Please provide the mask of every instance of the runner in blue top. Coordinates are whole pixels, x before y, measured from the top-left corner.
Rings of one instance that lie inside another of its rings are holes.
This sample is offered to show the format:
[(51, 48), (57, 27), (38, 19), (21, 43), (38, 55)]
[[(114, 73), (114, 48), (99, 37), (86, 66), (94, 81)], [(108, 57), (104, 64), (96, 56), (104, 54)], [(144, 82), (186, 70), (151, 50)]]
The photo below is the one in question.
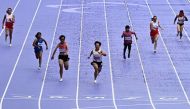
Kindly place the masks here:
[(43, 39), (42, 36), (41, 32), (38, 32), (35, 36), (36, 38), (33, 42), (34, 50), (36, 57), (36, 59), (40, 60), (39, 61), (39, 65), (38, 69), (40, 70), (42, 61), (42, 57), (43, 49), (42, 45), (43, 43), (44, 42), (46, 46), (46, 51), (48, 49), (48, 45), (46, 41), (46, 40)]

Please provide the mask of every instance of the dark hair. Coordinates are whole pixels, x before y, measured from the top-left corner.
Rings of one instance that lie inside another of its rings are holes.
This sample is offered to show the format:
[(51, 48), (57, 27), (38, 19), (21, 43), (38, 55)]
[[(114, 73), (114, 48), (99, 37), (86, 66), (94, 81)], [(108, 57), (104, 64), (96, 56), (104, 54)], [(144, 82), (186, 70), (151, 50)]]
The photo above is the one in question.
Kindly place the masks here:
[(154, 18), (154, 17), (158, 17), (154, 15), (151, 19), (153, 22)]
[(37, 32), (35, 36), (37, 39), (38, 35), (41, 35), (41, 32)]
[(63, 37), (65, 40), (65, 36), (64, 35), (60, 35), (59, 38), (60, 41)]
[(6, 10), (7, 14), (9, 10), (12, 10), (12, 8), (9, 8)]
[(125, 29), (130, 29), (130, 27), (131, 26), (127, 25), (126, 24)]
[(99, 44), (101, 47), (101, 42), (99, 41), (95, 41), (94, 45)]
[(180, 10), (179, 15), (180, 17), (184, 16), (184, 11), (182, 10)]

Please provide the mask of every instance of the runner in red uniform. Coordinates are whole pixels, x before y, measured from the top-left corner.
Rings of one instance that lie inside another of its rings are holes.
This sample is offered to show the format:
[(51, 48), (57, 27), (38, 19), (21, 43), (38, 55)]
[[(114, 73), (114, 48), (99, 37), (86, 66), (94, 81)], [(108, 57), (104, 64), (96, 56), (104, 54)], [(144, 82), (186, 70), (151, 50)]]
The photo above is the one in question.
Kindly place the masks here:
[(138, 39), (135, 32), (130, 31), (130, 26), (128, 25), (125, 26), (125, 31), (123, 33), (121, 37), (124, 38), (124, 45), (123, 54), (123, 58), (126, 59), (125, 52), (126, 54), (126, 50), (128, 47), (128, 58), (130, 58), (131, 49), (132, 41), (132, 36), (133, 34), (136, 38), (136, 41)]
[(155, 16), (151, 19), (153, 20), (150, 22), (150, 37), (151, 35), (152, 44), (154, 44), (154, 53), (156, 53), (157, 43), (158, 38), (159, 34), (159, 29), (158, 31), (159, 27), (162, 29), (158, 20), (157, 21), (157, 16)]
[(66, 71), (67, 69), (68, 71), (69, 65), (69, 61), (68, 50), (68, 46), (66, 42), (65, 41), (65, 36), (63, 35), (62, 34), (59, 38), (60, 42), (56, 47), (51, 58), (53, 61), (54, 57), (54, 56), (58, 48), (59, 48), (59, 54), (58, 58), (59, 60), (60, 74), (60, 81), (63, 81), (62, 76), (63, 78), (63, 65)]
[(6, 12), (7, 14), (4, 16), (2, 24), (2, 28), (4, 29), (5, 27), (5, 38), (6, 42), (7, 40), (8, 35), (10, 38), (10, 42), (9, 46), (12, 46), (12, 38), (13, 28), (15, 21), (15, 17), (12, 12), (12, 9), (10, 8), (8, 8)]

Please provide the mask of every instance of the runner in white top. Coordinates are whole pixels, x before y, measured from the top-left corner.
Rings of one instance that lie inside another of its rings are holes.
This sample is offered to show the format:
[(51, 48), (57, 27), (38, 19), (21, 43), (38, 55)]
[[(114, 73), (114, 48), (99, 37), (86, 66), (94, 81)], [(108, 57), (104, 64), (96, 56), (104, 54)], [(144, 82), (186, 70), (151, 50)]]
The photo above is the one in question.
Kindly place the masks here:
[(92, 54), (93, 56), (93, 62), (91, 62), (91, 64), (94, 68), (95, 72), (94, 70), (94, 83), (96, 83), (97, 76), (98, 76), (101, 71), (102, 67), (102, 56), (106, 56), (106, 53), (102, 51), (100, 47), (101, 47), (101, 42), (97, 41), (93, 44), (95, 45), (95, 49), (91, 51), (90, 56), (88, 58), (89, 60)]
[(6, 14), (3, 19), (2, 26), (3, 30), (5, 26), (5, 41), (7, 41), (7, 37), (9, 36), (10, 38), (10, 42), (9, 46), (12, 46), (12, 38), (13, 28), (15, 21), (15, 17), (12, 13), (12, 9), (10, 8), (8, 8), (6, 12)]
[(174, 25), (177, 19), (178, 20), (177, 23), (177, 37), (180, 33), (180, 40), (182, 38), (183, 34), (182, 33), (184, 26), (184, 22), (189, 20), (187, 18), (184, 14), (184, 11), (182, 10), (180, 10), (179, 14), (175, 17), (174, 21)]
[(152, 21), (150, 23), (150, 34), (152, 42), (153, 45), (154, 43), (154, 53), (156, 53), (157, 45), (157, 43), (159, 35), (159, 30), (157, 29), (161, 28), (162, 29), (158, 20), (157, 21), (157, 16), (153, 16)]

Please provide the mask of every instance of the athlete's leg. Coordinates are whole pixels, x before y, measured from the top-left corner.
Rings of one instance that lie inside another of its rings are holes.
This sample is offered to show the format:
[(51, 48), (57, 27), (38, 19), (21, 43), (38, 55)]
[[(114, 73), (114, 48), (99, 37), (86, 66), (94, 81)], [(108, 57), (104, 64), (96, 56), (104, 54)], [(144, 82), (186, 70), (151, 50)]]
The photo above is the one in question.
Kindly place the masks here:
[(182, 33), (184, 26), (182, 24), (180, 27), (180, 40), (182, 38), (183, 34)]
[(59, 59), (59, 63), (60, 71), (59, 70), (60, 74), (60, 79), (62, 79), (63, 75), (63, 65), (64, 63), (62, 59)]
[(10, 40), (10, 44), (12, 44), (12, 39), (13, 29), (9, 29), (9, 34)]
[(9, 29), (7, 28), (5, 28), (5, 41), (7, 41), (7, 38), (9, 34)]
[(131, 48), (131, 44), (129, 44), (128, 47), (128, 58), (130, 58)]
[(98, 75), (99, 69), (97, 63), (93, 63), (92, 65), (93, 65), (95, 71), (94, 72), (94, 79), (95, 81)]
[(123, 58), (126, 59), (125, 52), (126, 54), (127, 45), (124, 44), (123, 54)]

